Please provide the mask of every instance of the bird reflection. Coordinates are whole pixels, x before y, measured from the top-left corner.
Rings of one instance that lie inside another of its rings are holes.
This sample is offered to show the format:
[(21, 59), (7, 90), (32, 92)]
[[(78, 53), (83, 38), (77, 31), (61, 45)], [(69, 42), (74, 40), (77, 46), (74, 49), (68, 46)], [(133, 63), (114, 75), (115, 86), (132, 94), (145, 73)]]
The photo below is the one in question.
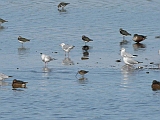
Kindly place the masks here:
[(9, 83), (4, 81), (0, 81), (0, 86), (8, 86), (9, 84)]
[(133, 44), (134, 51), (135, 50), (137, 50), (141, 48), (146, 48), (146, 45), (141, 43), (137, 43)]
[(0, 31), (4, 29), (6, 28), (4, 26), (0, 26)]
[(47, 67), (43, 67), (43, 71), (44, 73), (48, 73), (51, 72), (51, 69)]
[(78, 80), (79, 83), (82, 84), (86, 84), (88, 81), (88, 79), (84, 77), (80, 77)]
[(22, 46), (23, 47), (18, 48), (18, 53), (19, 55), (23, 55), (29, 52), (30, 49), (28, 48), (26, 48)]
[(63, 7), (62, 9), (58, 9), (59, 12), (67, 12), (67, 9), (66, 11)]
[(134, 66), (129, 65), (126, 65), (122, 66), (121, 70), (124, 77), (124, 80), (128, 80), (129, 75), (130, 75), (134, 72), (135, 68)]
[(84, 51), (83, 54), (84, 57), (88, 57), (89, 56), (89, 52), (88, 51)]
[(69, 57), (65, 57), (62, 62), (63, 65), (74, 65), (74, 63)]
[(120, 43), (120, 45), (125, 45), (129, 43), (130, 42), (126, 40), (122, 40)]
[(83, 56), (81, 58), (82, 60), (86, 60), (89, 59), (89, 50), (93, 47), (87, 46), (89, 45), (84, 45), (83, 47), (82, 45)]
[(51, 71), (53, 70), (47, 67), (43, 67), (42, 69), (43, 73), (43, 77), (48, 77), (49, 75), (49, 73), (53, 72)]

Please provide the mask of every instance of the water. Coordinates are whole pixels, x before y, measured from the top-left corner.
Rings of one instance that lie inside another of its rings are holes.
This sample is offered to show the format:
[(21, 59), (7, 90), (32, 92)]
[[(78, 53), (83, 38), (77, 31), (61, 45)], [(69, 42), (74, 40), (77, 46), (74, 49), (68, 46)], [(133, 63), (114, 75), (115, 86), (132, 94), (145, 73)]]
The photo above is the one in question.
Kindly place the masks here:
[[(0, 36), (1, 41), (0, 50), (1, 57), (0, 62), (1, 63), (0, 72), (4, 73), (8, 75), (14, 76), (4, 81), (0, 81), (0, 100), (1, 104), (0, 111), (0, 116), (1, 120), (27, 119), (32, 119), (37, 120), (42, 119), (53, 120), (60, 120), (64, 119), (69, 120), (104, 120), (108, 119), (119, 120), (127, 120), (140, 119), (151, 120), (149, 119), (159, 120), (159, 114), (160, 112), (159, 105), (160, 91), (152, 91), (151, 84), (154, 79), (159, 80), (159, 69), (148, 69), (151, 68), (157, 68), (160, 60), (158, 52), (159, 48), (159, 40), (154, 37), (160, 35), (160, 27), (159, 0), (145, 0), (141, 1), (137, 0), (132, 1), (118, 0), (111, 1), (101, 0), (87, 0), (83, 1), (77, 0), (69, 0), (70, 4), (65, 8), (67, 12), (58, 12), (57, 5), (62, 1), (40, 0), (33, 1), (15, 0), (17, 1), (7, 0), (1, 0), (0, 5), (0, 17), (10, 22), (2, 24), (3, 29), (0, 29)], [(143, 69), (126, 69), (123, 62), (114, 62), (121, 58), (120, 49), (125, 46), (127, 52), (139, 55), (135, 59), (139, 61), (144, 62), (134, 67), (143, 66)], [(140, 47), (132, 41), (132, 36), (124, 37), (130, 43), (119, 45), (123, 38), (119, 33), (119, 28), (123, 28), (132, 34), (138, 33), (139, 34), (147, 35), (147, 39), (141, 43)], [(80, 37), (84, 34), (95, 41), (86, 44), (91, 47), (88, 60), (80, 60), (83, 55), (82, 47), (84, 44)], [(64, 53), (59, 45), (63, 42), (76, 46), (70, 53), (70, 59), (69, 63), (63, 63), (65, 58)], [(13, 79), (23, 80), (28, 82), (27, 89), (12, 90), (11, 84)], [(49, 63), (47, 68), (44, 68), (44, 63), (41, 61), (40, 54), (42, 52), (58, 59)], [(82, 69), (90, 71), (83, 80), (80, 75), (75, 77), (77, 71)], [(17, 40), (19, 35), (32, 40), (24, 44), (24, 48)], [(149, 63), (154, 62), (154, 64)]]

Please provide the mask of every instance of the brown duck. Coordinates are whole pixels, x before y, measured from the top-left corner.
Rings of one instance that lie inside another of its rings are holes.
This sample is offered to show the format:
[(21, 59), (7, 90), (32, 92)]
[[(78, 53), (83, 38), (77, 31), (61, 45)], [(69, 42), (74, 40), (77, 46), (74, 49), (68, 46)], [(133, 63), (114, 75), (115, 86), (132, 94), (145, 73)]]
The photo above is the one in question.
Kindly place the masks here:
[(151, 86), (152, 90), (160, 90), (160, 82), (156, 80), (153, 80), (152, 85)]
[(146, 39), (148, 37), (143, 35), (134, 34), (133, 38), (133, 42), (134, 41), (138, 43)]
[(14, 79), (12, 83), (12, 87), (15, 88), (26, 88), (26, 83), (27, 83), (29, 82), (25, 82), (18, 80)]

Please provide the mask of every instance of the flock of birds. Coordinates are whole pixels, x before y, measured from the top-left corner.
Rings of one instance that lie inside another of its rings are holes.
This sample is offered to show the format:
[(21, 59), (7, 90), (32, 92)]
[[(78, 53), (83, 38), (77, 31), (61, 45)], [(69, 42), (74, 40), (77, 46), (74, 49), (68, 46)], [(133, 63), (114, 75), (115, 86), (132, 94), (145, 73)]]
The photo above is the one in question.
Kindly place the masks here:
[[(129, 66), (131, 66), (135, 64), (142, 63), (142, 62), (137, 61), (132, 58), (134, 58), (138, 55), (133, 55), (129, 53), (126, 52), (125, 48), (121, 48), (121, 57), (122, 57), (125, 64)], [(29, 83), (23, 81), (14, 79), (12, 83), (12, 85), (13, 89), (18, 88), (26, 88), (26, 83)], [(69, 59), (69, 52), (76, 46), (65, 44), (66, 43), (61, 43), (60, 45), (64, 51), (65, 52), (65, 56), (68, 56)], [(50, 56), (43, 53), (39, 53), (41, 54), (41, 58), (44, 63), (45, 63), (45, 67), (47, 66), (48, 62), (52, 61), (57, 59), (53, 58)], [(136, 41), (134, 42), (139, 43), (147, 38), (147, 36), (136, 34), (134, 34), (133, 37), (133, 41)], [(84, 35), (83, 34), (82, 39), (85, 43), (85, 47), (84, 45), (82, 49), (84, 50), (88, 50), (89, 48), (90, 47), (86, 45), (87, 42), (94, 41), (88, 37)], [(153, 90), (160, 90), (160, 82), (154, 79), (151, 86)], [(120, 27), (119, 31), (123, 36), (123, 40), (125, 43), (125, 36), (131, 36), (131, 34), (125, 30), (121, 28)], [(58, 10), (63, 12), (64, 11), (65, 11), (64, 7), (70, 3), (61, 2), (58, 6)], [(29, 42), (30, 40), (26, 38), (19, 36), (18, 39), (19, 42), (22, 43), (22, 47), (25, 42)], [(0, 73), (0, 80), (3, 80), (13, 76), (9, 76), (2, 73)], [(82, 75), (83, 78), (85, 74), (89, 72), (89, 71), (84, 70), (80, 70), (77, 72), (76, 77), (78, 73), (79, 74)], [(0, 18), (0, 27), (2, 23), (8, 22), (9, 21)], [(155, 38), (160, 38), (159, 36)]]

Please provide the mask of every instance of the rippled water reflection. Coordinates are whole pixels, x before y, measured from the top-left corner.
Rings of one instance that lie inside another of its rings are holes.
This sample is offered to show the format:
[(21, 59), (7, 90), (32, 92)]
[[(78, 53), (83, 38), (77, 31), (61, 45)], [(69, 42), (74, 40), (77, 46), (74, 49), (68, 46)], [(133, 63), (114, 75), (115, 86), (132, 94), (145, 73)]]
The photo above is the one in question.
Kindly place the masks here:
[[(159, 18), (160, 4), (159, 0), (145, 0), (141, 1), (137, 0), (132, 1), (120, 0), (113, 1), (99, 0), (84, 0), (77, 1), (69, 0), (70, 4), (66, 7), (64, 11), (58, 11), (57, 6), (60, 1), (42, 0), (29, 1), (19, 0), (14, 1), (10, 0), (2, 0), (0, 6), (0, 17), (9, 21), (3, 24), (0, 29), (1, 42), (0, 49), (1, 56), (0, 63), (1, 63), (0, 72), (14, 76), (4, 81), (0, 81), (0, 91), (1, 97), (0, 118), (4, 120), (15, 119), (29, 119), (40, 120), (38, 119), (60, 120), (64, 119), (71, 120), (103, 120), (110, 119), (119, 120), (140, 119), (151, 120), (149, 119), (159, 120), (159, 105), (160, 91), (152, 91), (151, 86), (152, 80), (156, 79), (159, 80), (159, 67), (160, 61), (158, 52), (159, 50), (159, 39), (154, 37), (160, 35), (160, 22)], [(136, 60), (144, 62), (131, 68), (125, 66), (120, 55), (120, 50), (123, 46), (128, 52), (137, 55)], [(12, 79), (24, 80), (28, 82), (26, 89), (12, 90)], [(64, 52), (59, 45), (63, 42), (76, 46), (70, 53), (70, 57), (65, 57)], [(57, 59), (51, 62), (45, 67), (40, 55), (41, 51)], [(136, 33), (146, 35), (147, 39), (138, 44), (132, 41), (132, 37)], [(88, 43), (89, 49), (83, 49), (84, 43), (82, 40), (82, 35), (88, 36), (94, 40)], [(22, 46), (17, 39), (19, 35), (30, 38), (30, 42), (26, 43)], [(119, 28), (123, 28), (133, 35), (125, 37), (125, 42), (119, 32)], [(83, 77), (79, 75), (75, 77), (77, 71), (82, 69), (90, 72)], [(141, 65), (144, 69), (134, 69)], [(121, 59), (121, 63), (115, 61)]]

